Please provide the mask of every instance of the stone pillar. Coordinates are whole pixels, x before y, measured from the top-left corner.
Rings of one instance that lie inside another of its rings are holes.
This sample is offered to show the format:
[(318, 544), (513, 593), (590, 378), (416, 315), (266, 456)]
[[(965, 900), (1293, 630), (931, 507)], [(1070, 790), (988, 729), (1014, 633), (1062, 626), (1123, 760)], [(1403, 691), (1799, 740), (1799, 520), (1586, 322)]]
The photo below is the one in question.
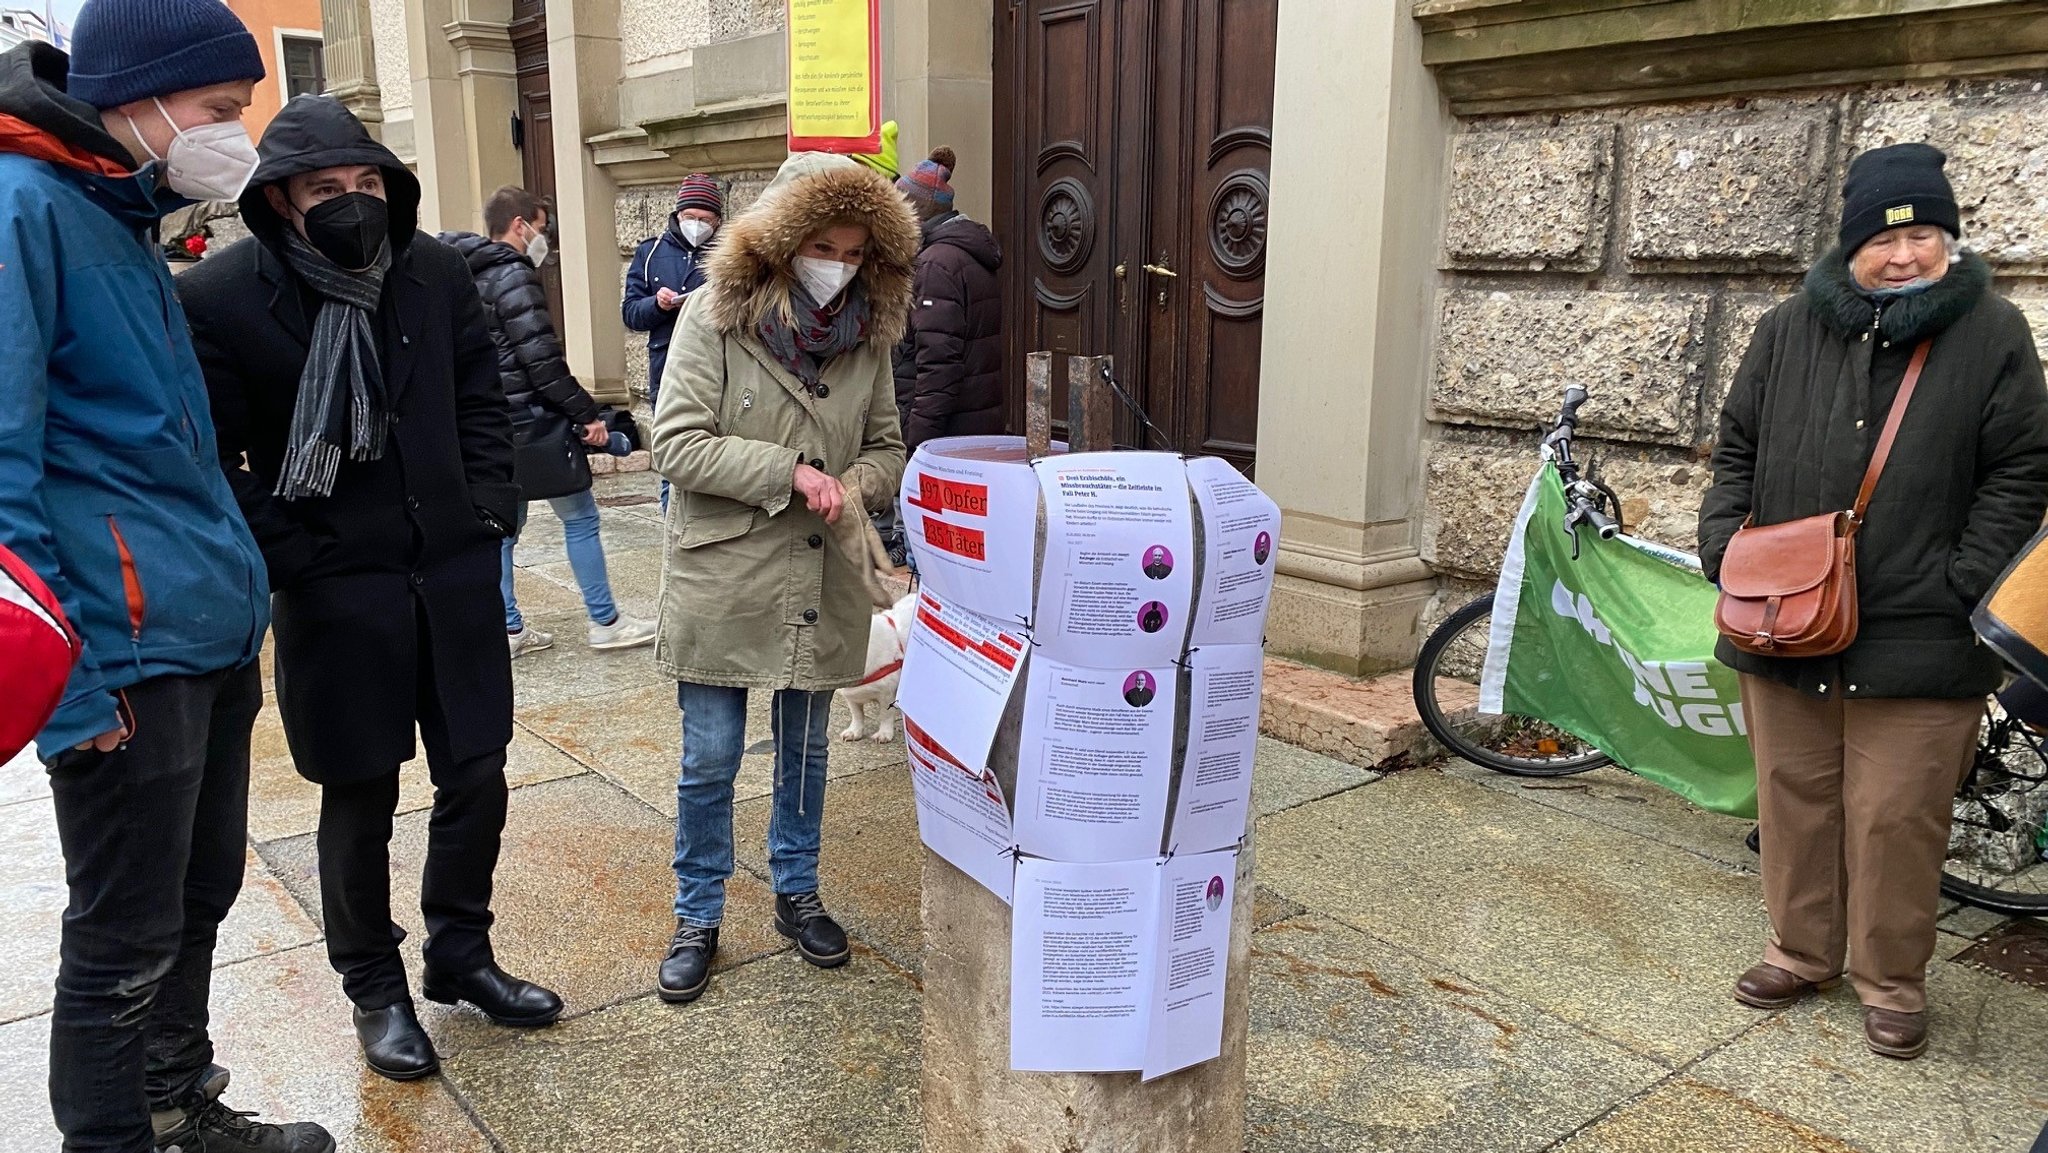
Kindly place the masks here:
[(422, 185), (420, 227), (429, 233), (454, 228), (473, 229), (481, 227), (481, 203), (472, 193), (470, 174), (471, 139), (462, 86), (456, 74), (456, 52), (444, 29), (455, 19), (455, 0), (409, 0), (405, 7), (406, 33), (412, 81), (414, 138), (417, 173)]
[(1071, 1153), (1239, 1153), (1244, 1149), (1250, 946), (1254, 898), (1252, 841), (1248, 836), (1239, 857), (1227, 973), (1225, 1023), (1220, 1058), (1144, 1084), (1137, 1073), (1095, 1074), (1019, 1073), (1009, 1069), (1010, 907), (936, 854), (926, 853), (922, 887), (924, 1016), (921, 1098), (925, 1153), (1015, 1153), (1019, 1150), (1055, 1150)]
[(601, 400), (622, 405), (631, 399), (625, 379), (625, 335), (619, 304), (622, 286), (616, 219), (617, 183), (594, 159), (586, 142), (619, 128), (619, 98), (622, 70), (617, 5), (548, 0), (547, 11), (556, 177), (557, 232), (560, 237), (563, 315), (556, 318), (571, 370), (588, 391)]
[(1419, 613), (1435, 591), (1430, 571), (1418, 554), (1424, 415), (1431, 361), (1442, 158), (1452, 122), (1425, 67), (1411, 5), (1335, 0), (1288, 0), (1279, 16), (1259, 440), (1259, 484), (1283, 507), (1284, 520), (1268, 634), (1273, 651), (1357, 675), (1385, 671), (1413, 659)]
[(380, 140), (383, 121), (382, 100), (377, 78), (369, 0), (320, 0), (326, 92), (344, 105)]
[(953, 181), (957, 193), (956, 208), (970, 217), (987, 223), (993, 208), (993, 6), (985, 0), (897, 0), (884, 6), (884, 117), (899, 120), (901, 164), (907, 172), (941, 143), (955, 149), (959, 162)]
[(480, 225), (482, 202), (499, 187), (524, 184), (524, 164), (512, 136), (511, 121), (520, 109), (514, 49), (508, 28), (511, 14), (510, 0), (465, 0), (442, 31), (455, 54), (455, 74), (461, 89), (465, 131), (470, 143), (466, 176), (472, 215)]

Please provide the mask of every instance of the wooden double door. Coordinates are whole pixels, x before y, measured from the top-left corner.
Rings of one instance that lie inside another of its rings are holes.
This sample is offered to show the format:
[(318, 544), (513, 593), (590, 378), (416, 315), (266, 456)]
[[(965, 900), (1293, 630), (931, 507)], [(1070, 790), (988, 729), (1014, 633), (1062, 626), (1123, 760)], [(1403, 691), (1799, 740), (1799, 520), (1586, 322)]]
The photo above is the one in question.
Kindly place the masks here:
[[(1249, 473), (1255, 460), (1278, 0), (996, 0), (996, 217), (1006, 248), (1006, 297), (1012, 427), (1022, 428), (1022, 359), (1029, 351), (1115, 356), (1118, 378), (1181, 451), (1225, 456)], [(1120, 416), (1119, 443), (1167, 447), (1127, 412)], [(1065, 414), (1065, 396), (1054, 395), (1055, 416)]]
[[(557, 188), (545, 0), (514, 0), (508, 32), (513, 43), (518, 99), (518, 122), (514, 140), (521, 154), (522, 188), (553, 203)], [(558, 326), (564, 317), (558, 239), (562, 229), (550, 220), (551, 243), (557, 247), (539, 269), (552, 319)]]

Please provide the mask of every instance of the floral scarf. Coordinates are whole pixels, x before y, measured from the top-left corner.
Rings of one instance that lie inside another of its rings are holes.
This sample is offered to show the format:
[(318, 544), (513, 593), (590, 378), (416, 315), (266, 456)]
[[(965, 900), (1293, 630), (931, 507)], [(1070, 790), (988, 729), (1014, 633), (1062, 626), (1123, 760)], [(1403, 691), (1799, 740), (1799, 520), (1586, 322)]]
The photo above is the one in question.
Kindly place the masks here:
[(839, 355), (860, 346), (868, 334), (872, 309), (858, 280), (848, 286), (835, 307), (819, 308), (799, 289), (791, 293), (790, 310), (796, 322), (791, 325), (780, 310), (773, 309), (757, 324), (757, 333), (769, 353), (808, 388), (814, 388), (820, 383), (824, 367)]

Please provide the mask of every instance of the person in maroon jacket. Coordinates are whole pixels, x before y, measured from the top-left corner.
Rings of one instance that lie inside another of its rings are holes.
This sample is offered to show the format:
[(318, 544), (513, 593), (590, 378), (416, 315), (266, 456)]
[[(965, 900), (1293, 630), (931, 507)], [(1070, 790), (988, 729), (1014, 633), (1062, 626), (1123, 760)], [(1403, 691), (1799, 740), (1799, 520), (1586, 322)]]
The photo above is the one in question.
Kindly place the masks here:
[(942, 147), (896, 182), (920, 217), (924, 244), (916, 261), (911, 329), (896, 350), (894, 368), (897, 400), (907, 449), (914, 451), (923, 441), (944, 436), (991, 434), (1003, 432), (1003, 392), (1001, 374), (1003, 347), (1003, 310), (999, 272), (1003, 260), (999, 244), (988, 228), (954, 210), (954, 190), (949, 182), (956, 162), (952, 149)]

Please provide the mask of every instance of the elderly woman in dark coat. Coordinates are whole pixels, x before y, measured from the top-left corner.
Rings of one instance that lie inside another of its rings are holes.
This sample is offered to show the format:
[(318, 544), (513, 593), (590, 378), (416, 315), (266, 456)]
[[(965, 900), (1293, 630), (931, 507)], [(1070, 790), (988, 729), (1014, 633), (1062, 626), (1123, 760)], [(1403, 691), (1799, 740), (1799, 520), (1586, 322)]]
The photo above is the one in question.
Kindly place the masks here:
[(1766, 315), (1757, 328), (1721, 417), (1713, 486), (1701, 509), (1700, 544), (1707, 575), (1718, 581), (1730, 540), (1747, 519), (1767, 525), (1849, 508), (1917, 348), (1928, 345), (1925, 363), (1859, 534), (1856, 575), (1861, 621), (1854, 644), (1833, 657), (1793, 658), (1754, 656), (1723, 640), (1718, 656), (1739, 671), (1759, 778), (1763, 887), (1774, 933), (1762, 957), (1735, 985), (1736, 999), (1759, 1008), (1782, 1008), (1849, 975), (1865, 1008), (1866, 1040), (1879, 1055), (1911, 1059), (1926, 1048), (1925, 973), (1935, 942), (1939, 878), (1948, 843), (1951, 797), (1971, 754), (1985, 697), (2001, 681), (1998, 660), (1972, 635), (1970, 611), (2038, 526), (2048, 505), (2048, 397), (2035, 347), (2020, 311), (1993, 292), (1984, 261), (1957, 248), (1961, 220), (1939, 150), (1924, 144), (1900, 144), (1860, 155), (1849, 169), (1839, 244), (1807, 274), (1803, 291)]

